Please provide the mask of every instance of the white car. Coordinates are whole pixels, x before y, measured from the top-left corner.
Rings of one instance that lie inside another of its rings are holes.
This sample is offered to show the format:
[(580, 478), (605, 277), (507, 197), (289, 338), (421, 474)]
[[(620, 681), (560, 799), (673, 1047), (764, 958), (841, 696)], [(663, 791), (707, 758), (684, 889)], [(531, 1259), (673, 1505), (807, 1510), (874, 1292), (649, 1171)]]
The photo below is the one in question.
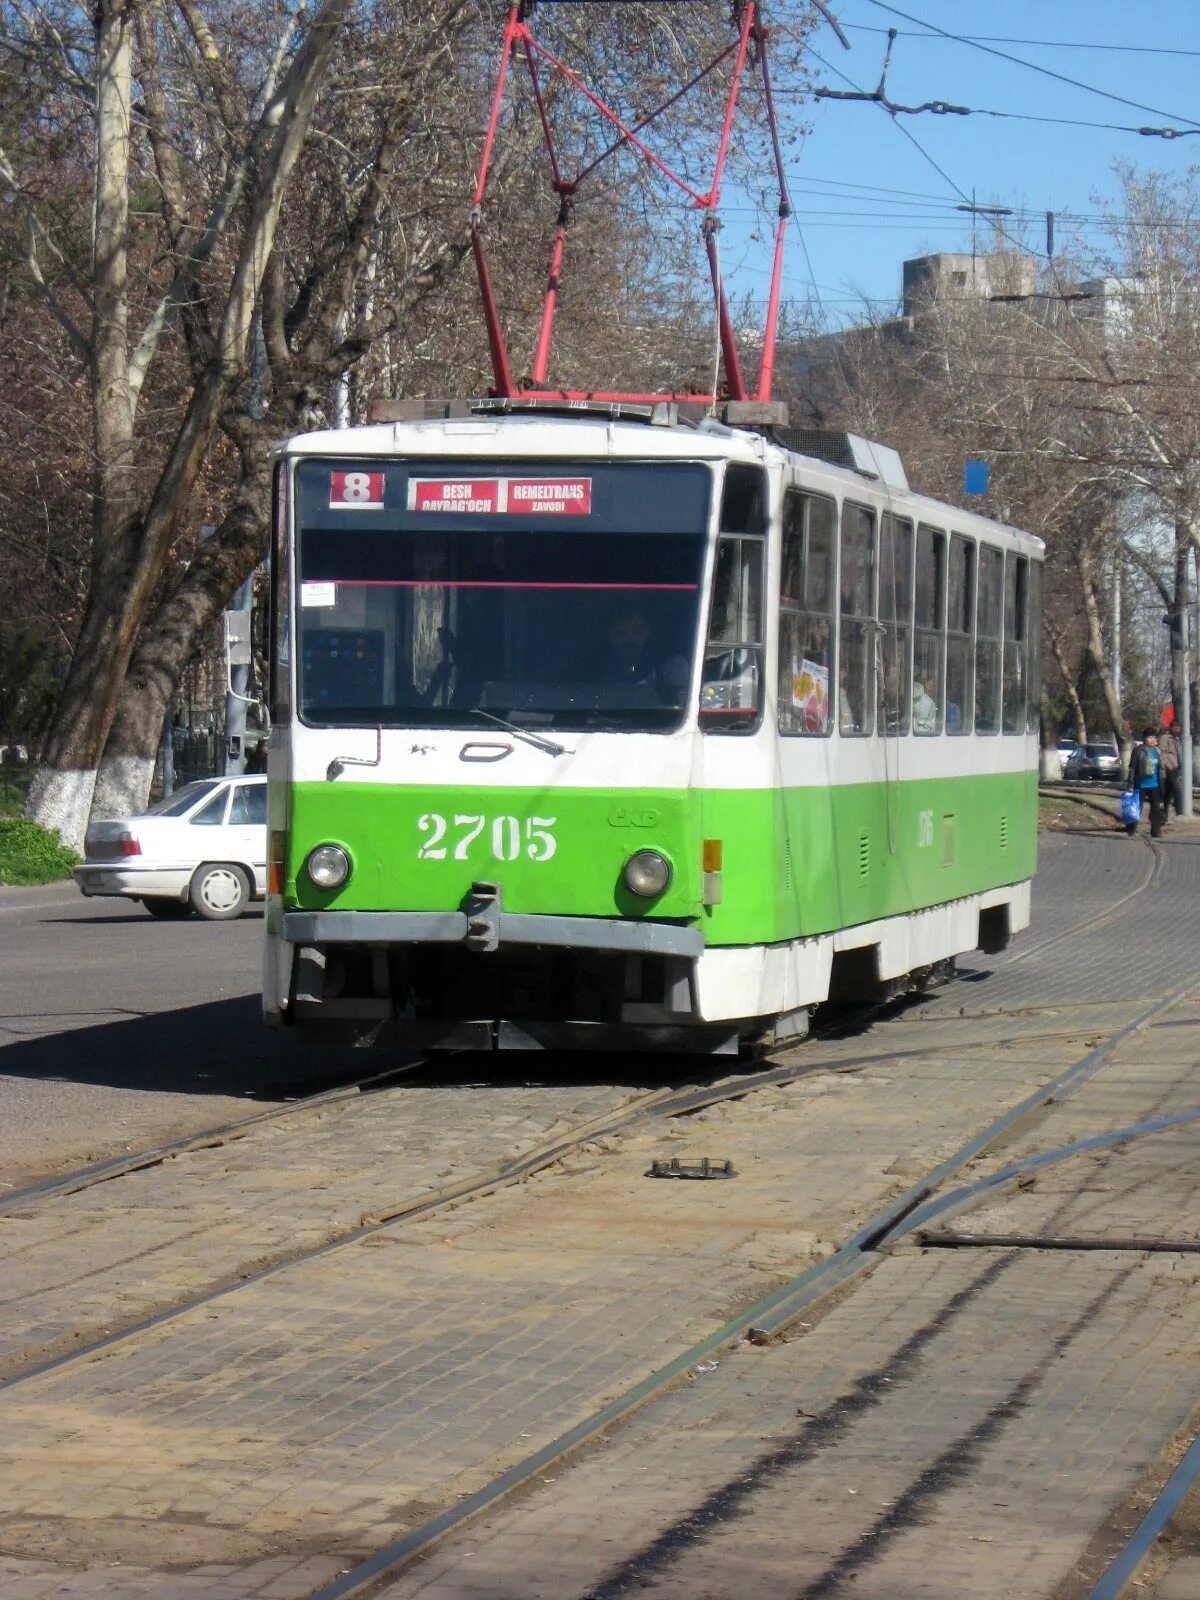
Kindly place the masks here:
[(226, 920), (238, 917), (252, 898), (261, 899), (265, 895), (267, 830), (266, 826), (267, 782), (265, 775), (195, 781), (187, 784), (140, 815), (91, 823), (86, 833), (84, 863), (73, 870), (83, 896), (122, 896), (140, 900), (152, 916), (183, 919), (193, 911), (207, 920)]

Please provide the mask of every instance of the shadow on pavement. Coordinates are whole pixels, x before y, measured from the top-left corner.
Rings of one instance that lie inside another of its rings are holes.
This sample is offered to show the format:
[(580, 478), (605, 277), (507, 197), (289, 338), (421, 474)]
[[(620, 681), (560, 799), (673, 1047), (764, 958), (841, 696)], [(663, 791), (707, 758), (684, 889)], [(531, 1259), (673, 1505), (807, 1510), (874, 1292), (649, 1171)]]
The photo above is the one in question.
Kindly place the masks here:
[(262, 1022), (258, 995), (250, 995), (22, 1040), (0, 1050), (0, 1075), (92, 1084), (163, 1093), (228, 1095), (272, 1100), (316, 1091), (388, 1066), (387, 1061), (363, 1051), (337, 1050), (313, 1052), (298, 1049), (291, 1038), (267, 1029)]

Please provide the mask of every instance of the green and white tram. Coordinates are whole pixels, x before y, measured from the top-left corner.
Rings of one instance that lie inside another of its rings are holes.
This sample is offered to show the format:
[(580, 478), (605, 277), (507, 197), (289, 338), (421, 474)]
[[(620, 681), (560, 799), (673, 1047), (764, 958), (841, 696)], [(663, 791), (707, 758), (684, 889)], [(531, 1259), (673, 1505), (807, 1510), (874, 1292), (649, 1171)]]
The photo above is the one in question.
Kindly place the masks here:
[(277, 452), (273, 591), (269, 886), (264, 1002), (268, 1020), (313, 1037), (454, 1048), (651, 1047), (723, 1051), (800, 1034), (815, 1003), (915, 984), (964, 951), (1001, 949), (1027, 922), (1035, 862), (1042, 545), (1036, 538), (910, 492), (895, 453), (842, 435), (818, 458), (710, 419), (686, 421), (673, 406), (522, 410), (521, 406), (297, 436)]

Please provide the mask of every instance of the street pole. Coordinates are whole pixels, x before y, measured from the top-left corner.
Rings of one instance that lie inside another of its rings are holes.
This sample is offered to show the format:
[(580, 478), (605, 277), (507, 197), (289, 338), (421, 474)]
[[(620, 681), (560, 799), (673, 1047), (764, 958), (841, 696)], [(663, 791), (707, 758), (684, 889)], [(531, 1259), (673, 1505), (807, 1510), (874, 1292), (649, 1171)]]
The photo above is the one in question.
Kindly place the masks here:
[(1191, 703), (1190, 582), (1190, 576), (1186, 563), (1184, 567), (1182, 602), (1180, 607), (1182, 644), (1183, 684), (1180, 696), (1181, 712), (1181, 756), (1180, 763), (1182, 815), (1189, 818), (1193, 813), (1193, 787), (1194, 781), (1192, 748)]
[[(249, 664), (232, 664), (229, 669), (229, 679), (225, 705), (224, 776), (235, 776), (245, 773), (246, 749), (246, 692), (249, 681)], [(252, 573), (236, 591), (229, 610), (249, 616), (252, 604), (254, 583)]]
[(174, 791), (173, 707), (169, 704), (163, 721), (160, 745), (162, 784), (162, 798), (170, 797)]

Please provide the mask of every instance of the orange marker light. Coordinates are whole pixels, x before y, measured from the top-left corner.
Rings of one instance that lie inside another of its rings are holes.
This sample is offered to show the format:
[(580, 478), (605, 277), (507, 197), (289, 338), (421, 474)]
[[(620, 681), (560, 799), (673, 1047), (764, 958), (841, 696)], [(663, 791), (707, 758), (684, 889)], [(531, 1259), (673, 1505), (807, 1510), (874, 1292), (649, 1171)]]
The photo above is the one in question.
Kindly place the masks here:
[(723, 848), (723, 841), (718, 839), (705, 839), (703, 843), (703, 871), (708, 872), (718, 872), (722, 870)]
[(283, 895), (287, 878), (285, 874), (286, 833), (281, 831), (271, 831), (270, 836), (270, 858), (268, 864), (268, 893), (272, 895)]

